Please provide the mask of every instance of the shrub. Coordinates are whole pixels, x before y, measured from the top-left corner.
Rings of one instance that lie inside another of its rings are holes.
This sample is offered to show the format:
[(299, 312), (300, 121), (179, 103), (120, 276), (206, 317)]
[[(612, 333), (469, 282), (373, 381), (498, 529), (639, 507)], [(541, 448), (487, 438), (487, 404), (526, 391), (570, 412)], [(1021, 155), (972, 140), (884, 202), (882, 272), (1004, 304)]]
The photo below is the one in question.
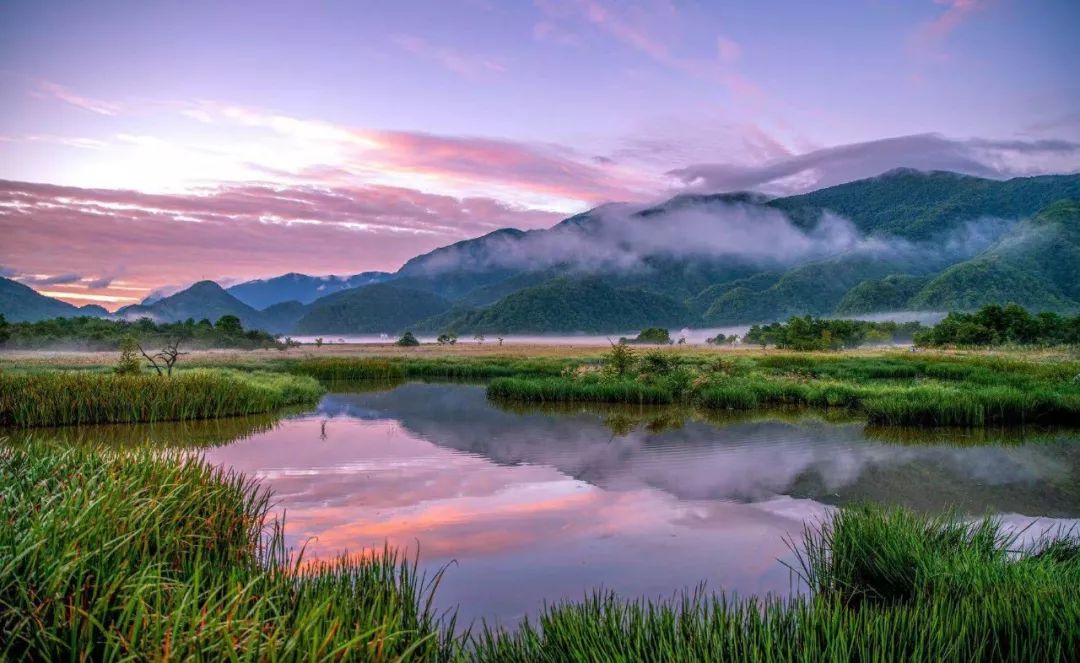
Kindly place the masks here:
[(412, 347), (419, 346), (420, 344), (419, 340), (415, 337), (411, 331), (406, 331), (402, 336), (395, 344), (402, 347)]
[(136, 340), (131, 336), (127, 336), (123, 341), (121, 347), (121, 354), (116, 365), (113, 370), (117, 375), (136, 375), (142, 373), (142, 362)]
[(636, 361), (635, 353), (632, 348), (621, 342), (611, 344), (611, 349), (604, 356), (603, 361), (605, 368), (616, 375), (621, 377), (629, 373)]
[(634, 339), (620, 338), (620, 343), (649, 344), (660, 344), (667, 345), (672, 343), (669, 330), (665, 328), (654, 327), (656, 328), (647, 328), (642, 330)]

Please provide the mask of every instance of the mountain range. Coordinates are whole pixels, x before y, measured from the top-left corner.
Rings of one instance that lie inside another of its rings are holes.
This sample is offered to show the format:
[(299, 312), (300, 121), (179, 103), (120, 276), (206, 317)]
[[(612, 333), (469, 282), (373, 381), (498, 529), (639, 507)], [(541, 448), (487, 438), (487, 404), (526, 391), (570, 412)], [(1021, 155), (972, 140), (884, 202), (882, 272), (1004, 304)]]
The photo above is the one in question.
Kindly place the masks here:
[[(765, 322), (796, 314), (853, 315), (905, 310), (964, 310), (990, 303), (1016, 302), (1033, 309), (1073, 311), (1080, 307), (1080, 175), (1037, 176), (1000, 181), (949, 173), (898, 169), (880, 176), (789, 197), (770, 199), (755, 193), (682, 194), (655, 206), (607, 204), (540, 230), (504, 229), (442, 247), (409, 260), (397, 271), (321, 277), (292, 273), (224, 288), (205, 280), (173, 295), (118, 310), (116, 316), (180, 320), (237, 315), (245, 325), (278, 333), (347, 334), (454, 331), (461, 333), (625, 332), (651, 325), (704, 327)], [(10, 320), (105, 313), (58, 302), (7, 279), (0, 281), (0, 311)]]

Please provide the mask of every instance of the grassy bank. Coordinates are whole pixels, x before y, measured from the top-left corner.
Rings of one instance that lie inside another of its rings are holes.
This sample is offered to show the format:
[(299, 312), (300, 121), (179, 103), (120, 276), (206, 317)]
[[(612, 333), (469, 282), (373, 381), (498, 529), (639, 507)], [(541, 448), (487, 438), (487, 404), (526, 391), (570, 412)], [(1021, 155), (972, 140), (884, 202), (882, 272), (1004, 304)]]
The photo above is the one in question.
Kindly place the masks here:
[(1016, 556), (1005, 551), (1017, 545), (992, 523), (973, 526), (949, 519), (924, 520), (901, 510), (847, 509), (821, 531), (809, 531), (799, 570), (816, 593), (811, 599), (738, 601), (700, 594), (669, 602), (626, 602), (609, 595), (548, 608), (537, 623), (525, 623), (513, 634), (487, 629), (468, 643), (441, 635), (427, 603), (429, 589), (408, 564), (390, 554), (307, 565), (286, 558), (279, 527), (266, 521), (268, 495), (242, 477), (216, 470), (195, 459), (140, 450), (123, 453), (36, 445), (0, 455), (1, 514), (8, 526), (0, 534), (0, 619), (6, 659), (228, 657), (239, 659), (412, 659), (469, 658), (488, 661), (605, 660), (862, 660), (889, 651), (892, 658), (936, 660), (1066, 660), (1080, 643), (1080, 548), (1066, 539), (1037, 545)]
[(418, 578), (416, 567), (390, 553), (310, 563), (285, 554), (280, 524), (268, 519), (269, 494), (241, 476), (213, 468), (194, 457), (140, 449), (123, 451), (38, 443), (0, 451), (0, 653), (3, 660), (231, 659), (236, 660), (479, 660), (484, 661), (865, 660), (1068, 660), (1080, 646), (1080, 545), (1074, 538), (1050, 536), (1023, 548), (992, 522), (974, 525), (948, 518), (925, 519), (902, 510), (847, 508), (820, 529), (808, 529), (795, 569), (815, 593), (789, 599), (735, 600), (701, 592), (670, 601), (624, 601), (605, 593), (584, 602), (553, 605), (512, 633), (485, 627), (454, 634), (452, 620), (439, 625), (428, 602), (438, 578)]
[(609, 364), (598, 370), (593, 365), (545, 378), (516, 377), (493, 380), (488, 389), (491, 398), (527, 402), (687, 403), (713, 409), (752, 409), (770, 406), (804, 406), (848, 409), (863, 414), (872, 423), (884, 425), (973, 426), (1024, 424), (1076, 424), (1080, 417), (1080, 361), (1039, 362), (1012, 358), (940, 355), (931, 357), (898, 353), (881, 356), (807, 355), (761, 354), (711, 360), (655, 350), (638, 358), (620, 373)]
[(245, 373), (221, 370), (190, 370), (168, 377), (153, 375), (117, 375), (103, 372), (71, 371), (0, 373), (0, 425), (21, 427), (193, 420), (267, 412), (289, 405), (314, 403), (324, 391), (317, 381), (308, 377), (269, 373)]
[(903, 510), (845, 509), (819, 531), (808, 530), (799, 571), (816, 592), (811, 598), (736, 600), (696, 592), (671, 601), (622, 601), (609, 594), (598, 594), (585, 602), (549, 606), (536, 622), (525, 622), (513, 635), (487, 628), (477, 638), (476, 658), (486, 661), (706, 661), (725, 660), (856, 661), (889, 660), (1069, 661), (1080, 648), (1080, 548), (1075, 538), (1045, 539), (1021, 552), (1008, 553), (1017, 543), (992, 522), (974, 525), (947, 518), (923, 519)]
[(447, 651), (426, 602), (432, 586), (416, 575), (415, 567), (391, 554), (307, 564), (286, 554), (279, 524), (267, 520), (269, 494), (239, 475), (215, 469), (198, 459), (146, 450), (117, 453), (89, 447), (63, 448), (38, 444), (16, 450), (0, 448), (0, 614), (0, 660), (395, 660), (400, 657), (436, 661)]

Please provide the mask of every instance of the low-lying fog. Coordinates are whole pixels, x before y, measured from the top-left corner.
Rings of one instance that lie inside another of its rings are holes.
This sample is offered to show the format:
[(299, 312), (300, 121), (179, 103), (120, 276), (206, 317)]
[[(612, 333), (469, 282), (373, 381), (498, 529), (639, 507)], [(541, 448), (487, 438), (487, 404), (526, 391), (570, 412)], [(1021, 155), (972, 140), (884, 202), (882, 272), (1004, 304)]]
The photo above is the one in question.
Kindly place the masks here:
[[(509, 334), (502, 336), (503, 345), (593, 345), (604, 346), (623, 337), (633, 338), (641, 330), (629, 330), (622, 332), (607, 334)], [(885, 321), (905, 322), (916, 321), (926, 325), (934, 325), (946, 316), (944, 312), (922, 311), (898, 311), (859, 315), (842, 316), (843, 319), (854, 319), (880, 322)], [(695, 329), (670, 329), (672, 339), (685, 338), (687, 344), (704, 344), (706, 340), (721, 334), (728, 337), (735, 335), (741, 337), (749, 330), (750, 325), (731, 326)], [(382, 344), (395, 342), (398, 337), (387, 334), (343, 335), (324, 334), (296, 336), (292, 338), (302, 343), (314, 343), (317, 338), (323, 338), (324, 343), (355, 344)], [(436, 335), (416, 334), (421, 343), (436, 343)], [(458, 343), (481, 343), (477, 339), (467, 333), (458, 338)], [(499, 336), (485, 333), (483, 344), (499, 344)]]

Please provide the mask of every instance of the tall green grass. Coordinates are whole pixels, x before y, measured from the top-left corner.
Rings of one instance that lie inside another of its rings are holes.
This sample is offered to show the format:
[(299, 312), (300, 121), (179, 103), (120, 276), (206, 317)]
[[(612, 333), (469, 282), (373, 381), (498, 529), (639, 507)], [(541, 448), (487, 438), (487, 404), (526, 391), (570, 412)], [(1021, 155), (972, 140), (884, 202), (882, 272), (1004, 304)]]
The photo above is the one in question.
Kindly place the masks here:
[(74, 372), (0, 373), (0, 425), (20, 427), (107, 423), (125, 423), (204, 419), (266, 412), (290, 405), (316, 402), (324, 391), (315, 379), (291, 375), (199, 369), (181, 372), (169, 377), (153, 375), (119, 375), (103, 373)]
[(677, 402), (715, 409), (751, 409), (793, 406), (849, 410), (864, 415), (872, 424), (922, 426), (1060, 425), (1080, 423), (1080, 362), (1040, 362), (994, 357), (909, 357), (905, 355), (860, 357), (781, 355), (705, 360), (668, 353), (663, 371), (655, 371), (644, 360), (629, 374), (620, 377), (609, 371), (566, 371), (560, 376), (539, 378), (527, 376), (492, 381), (488, 391), (492, 398), (528, 402)]
[(115, 452), (89, 447), (62, 448), (40, 444), (18, 449), (0, 448), (0, 648), (0, 660), (239, 660), (438, 660), (450, 655), (449, 640), (442, 636), (428, 601), (438, 578), (424, 580), (413, 565), (391, 552), (312, 563), (286, 553), (280, 523), (268, 519), (269, 494), (238, 474), (217, 469), (195, 457), (147, 450)]
[(289, 364), (288, 370), (293, 373), (312, 377), (321, 380), (333, 381), (370, 379), (383, 380), (391, 380), (405, 378), (404, 363), (399, 360), (372, 358), (327, 357), (300, 360)]
[(926, 519), (902, 510), (863, 507), (844, 510), (819, 529), (808, 529), (797, 568), (815, 592), (811, 596), (738, 600), (696, 591), (667, 601), (623, 601), (609, 593), (598, 593), (581, 603), (563, 603), (547, 607), (536, 622), (524, 622), (513, 634), (486, 626), (476, 638), (476, 658), (485, 661), (837, 661), (1072, 661), (1080, 647), (1080, 542), (1067, 536), (1049, 536), (1023, 550), (1009, 550), (1017, 541), (992, 521), (972, 524), (946, 517)]
[(1041, 538), (1037, 543), (1021, 546), (1016, 532), (1006, 532), (993, 517), (972, 523), (947, 514), (927, 518), (905, 510), (862, 505), (841, 510), (820, 529), (807, 528), (798, 554), (800, 574), (817, 596), (837, 599), (847, 606), (857, 607), (869, 604), (905, 604), (930, 598), (967, 599), (1003, 594), (1015, 599), (1026, 594), (1049, 600), (1064, 600), (1077, 612), (1080, 608), (1080, 541), (1071, 532)]
[(456, 632), (452, 615), (441, 623), (430, 605), (440, 577), (422, 578), (414, 565), (390, 552), (308, 563), (284, 550), (281, 524), (269, 518), (269, 494), (241, 475), (218, 469), (189, 454), (37, 444), (0, 448), (0, 643), (0, 660), (229, 660), (724, 661), (867, 661), (888, 660), (1069, 661), (1080, 651), (1080, 541), (1066, 533), (1048, 533), (1025, 547), (993, 521), (970, 523), (949, 517), (924, 518), (900, 509), (846, 508), (819, 527), (808, 527), (793, 566), (811, 592), (787, 598), (737, 599), (698, 590), (670, 600), (625, 600), (600, 592), (583, 602), (554, 604), (510, 632), (483, 624), (476, 634)]
[(1080, 420), (1080, 393), (1048, 386), (1023, 390), (1014, 387), (970, 385), (958, 386), (936, 383), (894, 384), (869, 382), (862, 384), (825, 380), (807, 380), (761, 377), (732, 379), (705, 387), (696, 396), (704, 407), (746, 409), (780, 404), (852, 408), (863, 412), (871, 423), (887, 425), (956, 426), (983, 426), (995, 424), (1073, 424)]

